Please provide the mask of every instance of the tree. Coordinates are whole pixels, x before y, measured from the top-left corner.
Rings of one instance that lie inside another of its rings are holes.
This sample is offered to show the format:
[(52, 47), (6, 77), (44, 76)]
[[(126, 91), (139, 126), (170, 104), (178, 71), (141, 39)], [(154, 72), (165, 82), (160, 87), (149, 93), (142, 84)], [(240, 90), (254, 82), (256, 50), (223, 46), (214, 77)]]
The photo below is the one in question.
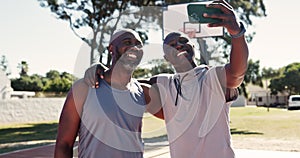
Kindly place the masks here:
[(36, 74), (30, 75), (32, 76), (27, 75), (23, 75), (18, 78), (12, 79), (11, 80), (11, 85), (14, 90), (19, 91), (24, 91), (47, 92), (54, 92), (58, 94), (60, 93), (64, 93), (70, 90), (71, 87), (74, 80), (78, 79), (77, 78), (71, 74), (66, 72), (61, 73), (56, 70), (50, 70), (50, 71), (46, 73), (46, 77)]
[(147, 68), (138, 68), (134, 71), (133, 76), (135, 78), (150, 78), (152, 76), (163, 73), (172, 74), (174, 73), (174, 69), (171, 64), (166, 61), (163, 59), (152, 59), (154, 60), (148, 61)]
[(46, 73), (46, 78), (51, 79), (49, 80), (54, 80), (56, 78), (60, 78), (60, 74), (59, 71), (55, 70), (50, 70), (50, 71)]
[[(68, 21), (71, 29), (77, 37), (78, 37), (91, 47), (91, 58), (90, 62), (91, 64), (95, 62), (95, 50), (99, 53), (100, 62), (104, 63), (104, 56), (107, 56), (106, 62), (105, 66), (109, 66), (111, 59), (110, 55), (106, 50), (106, 46), (109, 38), (113, 32), (115, 30), (119, 27), (122, 27), (136, 29), (143, 28), (144, 30), (139, 32), (142, 37), (145, 41), (147, 38), (145, 31), (151, 26), (150, 23), (157, 22), (161, 13), (154, 10), (160, 8), (151, 8), (151, 9), (143, 7), (144, 6), (155, 5), (155, 0), (84, 0), (66, 0), (62, 1), (52, 0), (38, 0), (42, 7), (50, 8), (51, 12), (53, 12), (58, 17), (56, 18)], [(87, 37), (82, 31), (87, 31), (91, 32), (91, 36)]]
[(153, 66), (150, 71), (150, 72), (152, 75), (156, 75), (162, 73), (166, 73), (173, 74), (175, 72), (174, 69), (171, 64), (163, 59), (156, 59), (149, 61), (149, 64), (153, 65)]
[(138, 68), (134, 71), (133, 76), (135, 78), (148, 78), (152, 76), (150, 72), (150, 69), (146, 68)]
[[(69, 22), (70, 27), (74, 34), (81, 39), (91, 47), (91, 65), (95, 60), (95, 51), (99, 52), (99, 60), (107, 66), (110, 65), (111, 58), (105, 47), (107, 44), (110, 36), (116, 28), (121, 27), (132, 28), (138, 30), (141, 35), (147, 39), (147, 30), (155, 28), (162, 28), (162, 11), (161, 7), (162, 5), (161, 0), (81, 0), (66, 0), (62, 1), (52, 0), (38, 0), (41, 6), (50, 9), (58, 18)], [(263, 0), (227, 0), (237, 12), (238, 16), (248, 25), (252, 24), (251, 18), (256, 17), (261, 17), (266, 16), (266, 9)], [(225, 37), (216, 38), (215, 50), (222, 48), (219, 52), (223, 53), (223, 57), (228, 60), (228, 52), (231, 42), (229, 35), (226, 33)], [(168, 5), (191, 2), (195, 2), (197, 0), (165, 0), (166, 4)], [(205, 52), (208, 58), (204, 60), (201, 59), (201, 63), (210, 64), (208, 63), (214, 51)], [(87, 30), (91, 31), (91, 37), (86, 37), (86, 35), (82, 34), (83, 30)], [(255, 33), (253, 32), (249, 32), (247, 38), (250, 43)], [(199, 45), (203, 47), (205, 41), (199, 39)], [(148, 7), (150, 6), (157, 6), (155, 7)]]
[(279, 74), (277, 78), (271, 79), (269, 87), (271, 89), (271, 93), (273, 94), (277, 94), (279, 92), (288, 92), (289, 95), (296, 94), (300, 94), (300, 84), (299, 80), (300, 76), (300, 63), (292, 63), (280, 69), (279, 68), (278, 74)]
[(46, 77), (48, 80), (49, 81), (45, 80), (44, 79), (44, 83), (46, 83), (46, 85), (44, 85), (48, 88), (45, 88), (45, 91), (52, 92), (56, 92), (58, 95), (58, 93), (65, 92), (69, 91), (71, 87), (74, 80), (76, 79), (73, 75), (66, 72), (61, 73), (56, 70), (50, 70), (50, 71), (46, 73)]
[(246, 90), (246, 86), (250, 83), (255, 84), (253, 85), (258, 85), (262, 87), (263, 87), (262, 81), (262, 77), (260, 73), (260, 68), (259, 61), (253, 61), (251, 58), (248, 63), (248, 66), (247, 71), (244, 77), (244, 80), (239, 88), (240, 92), (246, 97), (248, 97), (248, 94)]
[(27, 62), (25, 61), (20, 61), (22, 62), (18, 64), (18, 68), (20, 69), (20, 74), (19, 72), (20, 76), (28, 76), (29, 67)]
[(14, 90), (19, 91), (33, 91), (37, 92), (42, 91), (44, 86), (42, 82), (42, 76), (35, 74), (31, 76), (25, 75), (19, 77), (21, 78), (13, 79), (11, 81), (11, 85)]
[(263, 68), (262, 70), (262, 74), (261, 74), (263, 79), (264, 79), (266, 83), (265, 86), (268, 87), (269, 85), (270, 79), (275, 78), (273, 77), (279, 76), (279, 71), (272, 68)]
[(262, 71), (262, 77), (265, 79), (270, 79), (275, 77), (279, 75), (279, 71), (272, 68), (263, 68)]
[(0, 69), (7, 74), (5, 75), (8, 76), (11, 74), (11, 71), (9, 67), (8, 60), (7, 60), (5, 55), (2, 55), (0, 58)]

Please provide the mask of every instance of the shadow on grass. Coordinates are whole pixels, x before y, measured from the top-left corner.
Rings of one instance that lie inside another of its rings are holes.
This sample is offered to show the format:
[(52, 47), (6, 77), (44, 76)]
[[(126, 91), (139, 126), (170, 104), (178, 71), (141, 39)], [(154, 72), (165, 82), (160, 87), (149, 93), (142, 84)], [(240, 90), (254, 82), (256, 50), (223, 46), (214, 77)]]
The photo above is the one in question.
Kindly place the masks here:
[[(256, 132), (244, 130), (239, 130), (235, 128), (231, 128), (230, 131), (232, 135), (262, 135), (264, 134), (260, 132)], [(145, 138), (143, 139), (145, 143), (156, 143), (168, 141), (167, 135), (163, 135), (161, 136), (149, 138)]]
[(168, 140), (167, 135), (163, 135), (161, 136), (149, 138), (143, 138), (145, 144), (144, 149), (145, 151), (149, 151), (156, 150), (160, 147), (163, 147), (168, 146)]
[(53, 143), (39, 143), (30, 145), (29, 144), (19, 145), (11, 147), (6, 147), (0, 148), (0, 155), (6, 153), (15, 151), (25, 149), (36, 147), (39, 147), (40, 146), (52, 144)]
[(7, 143), (12, 143), (28, 141), (47, 140), (55, 140), (57, 132), (58, 123), (42, 123), (40, 124), (26, 124), (26, 126), (24, 127), (14, 127), (4, 128), (0, 129), (0, 144)]
[[(1, 146), (3, 147), (0, 146), (0, 154), (17, 150), (23, 149), (40, 146), (43, 145), (52, 144), (48, 142), (44, 142), (42, 141), (48, 140), (54, 140), (56, 139), (58, 123), (41, 123), (39, 124), (25, 124), (24, 126), (20, 127), (16, 126), (16, 127), (1, 128), (0, 131), (0, 145), (2, 144), (2, 145), (11, 143), (13, 144), (17, 144), (18, 145)], [(37, 142), (32, 144), (22, 143), (23, 142), (27, 142), (29, 141), (40, 141), (42, 142)]]
[(234, 135), (263, 135), (263, 133), (257, 132), (253, 132), (245, 130), (239, 130), (235, 128), (231, 128), (233, 129), (230, 129), (231, 134)]
[(154, 143), (168, 141), (167, 135), (163, 135), (161, 136), (149, 138), (145, 138), (143, 139), (145, 143)]

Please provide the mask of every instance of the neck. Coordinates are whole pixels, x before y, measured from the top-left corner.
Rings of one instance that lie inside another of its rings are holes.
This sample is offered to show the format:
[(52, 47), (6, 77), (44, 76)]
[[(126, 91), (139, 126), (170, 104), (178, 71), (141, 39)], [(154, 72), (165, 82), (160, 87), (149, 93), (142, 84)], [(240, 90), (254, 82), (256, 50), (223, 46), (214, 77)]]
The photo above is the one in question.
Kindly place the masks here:
[(132, 77), (132, 75), (133, 71), (125, 70), (121, 68), (119, 68), (112, 66), (109, 70), (104, 73), (104, 79), (110, 86), (114, 88), (123, 90), (127, 90)]
[(174, 66), (175, 69), (177, 73), (183, 73), (191, 70), (196, 67), (196, 65), (194, 61), (189, 62), (188, 64), (184, 65)]

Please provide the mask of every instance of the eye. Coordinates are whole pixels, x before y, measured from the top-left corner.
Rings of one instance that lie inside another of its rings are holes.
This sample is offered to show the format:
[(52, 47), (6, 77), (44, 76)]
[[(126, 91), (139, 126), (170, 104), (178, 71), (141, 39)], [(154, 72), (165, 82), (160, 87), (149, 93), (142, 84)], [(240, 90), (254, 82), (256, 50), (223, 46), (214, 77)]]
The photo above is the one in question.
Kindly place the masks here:
[(125, 40), (121, 43), (123, 44), (127, 46), (133, 45), (132, 44), (131, 40)]
[(168, 45), (172, 47), (176, 47), (176, 42), (173, 41), (173, 42), (168, 43)]
[(136, 41), (135, 46), (139, 48), (142, 48), (143, 46), (141, 42), (140, 41)]
[(137, 48), (142, 48), (144, 46), (141, 44), (136, 45)]
[(187, 38), (181, 37), (178, 39), (178, 43), (183, 44), (185, 44), (189, 42), (189, 40)]

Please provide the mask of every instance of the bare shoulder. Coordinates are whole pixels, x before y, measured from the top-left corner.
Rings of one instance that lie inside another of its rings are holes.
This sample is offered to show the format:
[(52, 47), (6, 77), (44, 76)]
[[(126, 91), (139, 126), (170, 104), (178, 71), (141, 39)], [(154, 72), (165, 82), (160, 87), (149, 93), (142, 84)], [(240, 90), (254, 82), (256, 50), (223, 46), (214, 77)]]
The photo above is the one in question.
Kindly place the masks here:
[(72, 89), (77, 90), (77, 89), (80, 90), (80, 89), (83, 90), (90, 88), (89, 87), (86, 83), (83, 78), (81, 79), (80, 79), (74, 82), (73, 86), (72, 84)]
[(78, 105), (82, 105), (85, 101), (86, 97), (87, 97), (89, 88), (90, 88), (86, 83), (84, 80), (85, 79), (80, 79), (76, 81), (75, 81), (73, 85), (72, 86), (71, 90), (72, 96), (74, 100), (75, 103), (81, 103)]

